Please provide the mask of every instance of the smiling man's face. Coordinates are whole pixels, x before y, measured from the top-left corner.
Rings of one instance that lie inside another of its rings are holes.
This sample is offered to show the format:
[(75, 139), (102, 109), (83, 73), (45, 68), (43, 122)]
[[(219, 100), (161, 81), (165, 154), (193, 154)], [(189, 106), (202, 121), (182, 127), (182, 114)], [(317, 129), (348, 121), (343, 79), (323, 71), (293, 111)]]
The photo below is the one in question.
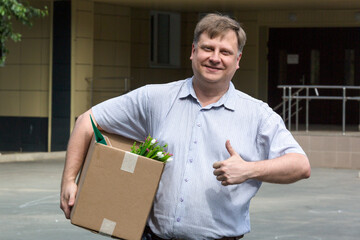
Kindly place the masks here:
[(193, 43), (191, 57), (193, 70), (195, 79), (194, 79), (198, 84), (207, 86), (216, 85), (220, 87), (228, 87), (229, 83), (239, 66), (239, 62), (242, 54), (238, 54), (237, 38), (234, 31), (228, 30), (227, 32), (211, 39), (206, 32), (202, 33), (196, 46)]

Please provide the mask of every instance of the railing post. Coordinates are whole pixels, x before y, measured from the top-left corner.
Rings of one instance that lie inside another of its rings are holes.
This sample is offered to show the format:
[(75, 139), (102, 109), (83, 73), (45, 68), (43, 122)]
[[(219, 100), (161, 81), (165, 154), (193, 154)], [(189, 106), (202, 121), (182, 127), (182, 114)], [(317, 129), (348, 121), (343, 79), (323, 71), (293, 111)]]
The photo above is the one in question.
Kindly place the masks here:
[(306, 132), (308, 132), (309, 128), (309, 89), (307, 86), (306, 91)]
[(299, 97), (298, 99), (299, 93), (297, 92), (295, 96), (296, 96), (296, 131), (298, 131), (298, 123), (299, 119), (298, 115), (299, 109)]
[(124, 81), (124, 87), (126, 94), (128, 91), (128, 81), (129, 83), (128, 78), (125, 78)]
[(343, 107), (342, 112), (342, 134), (345, 135), (345, 130), (346, 114), (346, 89), (347, 88), (343, 87), (343, 100), (342, 109)]
[(288, 129), (290, 132), (291, 128), (291, 100), (292, 96), (291, 98), (292, 93), (292, 89), (293, 88), (289, 87), (289, 95), (288, 110)]
[(283, 114), (283, 119), (285, 122), (286, 116), (285, 118), (286, 112), (286, 87), (283, 87), (283, 111), (282, 116)]

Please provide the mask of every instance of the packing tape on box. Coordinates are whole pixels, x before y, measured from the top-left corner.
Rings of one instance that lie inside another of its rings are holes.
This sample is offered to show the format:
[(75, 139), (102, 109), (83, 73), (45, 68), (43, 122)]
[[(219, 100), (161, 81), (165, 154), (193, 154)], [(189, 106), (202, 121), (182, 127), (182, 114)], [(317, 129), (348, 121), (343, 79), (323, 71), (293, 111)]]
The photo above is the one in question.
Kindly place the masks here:
[(104, 218), (102, 224), (100, 228), (99, 233), (106, 235), (112, 236), (115, 229), (116, 224), (117, 223), (108, 219)]
[(123, 161), (121, 166), (121, 170), (126, 171), (132, 173), (134, 173), (135, 168), (137, 163), (138, 157), (138, 155), (129, 152), (125, 152), (125, 157), (124, 155)]

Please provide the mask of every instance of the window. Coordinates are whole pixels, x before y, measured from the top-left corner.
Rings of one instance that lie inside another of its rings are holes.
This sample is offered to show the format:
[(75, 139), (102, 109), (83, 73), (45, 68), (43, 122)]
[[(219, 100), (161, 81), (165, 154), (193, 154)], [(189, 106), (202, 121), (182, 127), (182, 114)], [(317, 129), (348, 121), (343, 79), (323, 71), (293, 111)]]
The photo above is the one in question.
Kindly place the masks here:
[(180, 33), (180, 14), (176, 13), (164, 12), (152, 11), (150, 15), (151, 19), (151, 29), (150, 62), (150, 67), (180, 67), (180, 42), (181, 38)]

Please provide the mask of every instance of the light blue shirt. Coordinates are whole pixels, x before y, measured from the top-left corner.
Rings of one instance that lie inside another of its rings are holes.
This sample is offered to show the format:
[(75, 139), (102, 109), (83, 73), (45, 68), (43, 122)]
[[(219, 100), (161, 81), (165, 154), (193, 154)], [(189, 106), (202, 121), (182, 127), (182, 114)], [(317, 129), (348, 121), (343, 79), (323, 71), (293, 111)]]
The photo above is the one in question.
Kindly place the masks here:
[(275, 158), (287, 153), (300, 153), (305, 154), (301, 148), (286, 128), (281, 118), (266, 104), (235, 89), (231, 82), (228, 92), (217, 102), (203, 108), (198, 101), (192, 85), (192, 78), (184, 80), (160, 85), (148, 85), (135, 90), (127, 94), (104, 102), (92, 108), (95, 119), (104, 130), (138, 140), (144, 140), (149, 134), (163, 144), (168, 143), (168, 152), (174, 153), (174, 160), (166, 164), (149, 218), (148, 223), (155, 234), (163, 238), (204, 239), (212, 239), (242, 235), (250, 231), (249, 204), (251, 199), (259, 189), (261, 182), (256, 180), (249, 180), (239, 185), (222, 186), (213, 174), (213, 163), (226, 159), (230, 156), (224, 144), (228, 138), (232, 146), (245, 161), (256, 161)]

